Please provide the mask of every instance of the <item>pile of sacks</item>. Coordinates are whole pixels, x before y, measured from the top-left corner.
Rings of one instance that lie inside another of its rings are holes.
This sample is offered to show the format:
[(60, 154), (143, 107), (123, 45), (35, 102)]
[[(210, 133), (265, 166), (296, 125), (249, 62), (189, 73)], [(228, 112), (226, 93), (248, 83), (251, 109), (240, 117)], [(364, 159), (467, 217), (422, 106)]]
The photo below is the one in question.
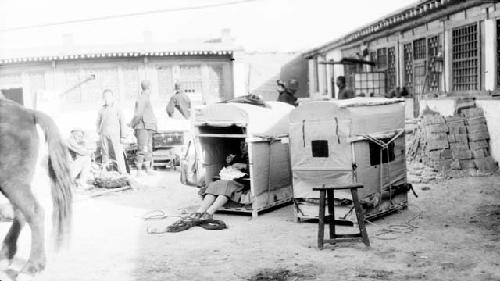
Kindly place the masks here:
[(407, 156), (408, 160), (424, 164), (438, 171), (463, 170), (469, 171), (474, 170), (487, 173), (496, 171), (499, 167), (490, 154), (489, 140), (490, 136), (483, 110), (475, 106), (458, 110), (454, 116), (444, 117), (434, 112), (428, 112), (423, 117), (419, 126), (409, 144)]

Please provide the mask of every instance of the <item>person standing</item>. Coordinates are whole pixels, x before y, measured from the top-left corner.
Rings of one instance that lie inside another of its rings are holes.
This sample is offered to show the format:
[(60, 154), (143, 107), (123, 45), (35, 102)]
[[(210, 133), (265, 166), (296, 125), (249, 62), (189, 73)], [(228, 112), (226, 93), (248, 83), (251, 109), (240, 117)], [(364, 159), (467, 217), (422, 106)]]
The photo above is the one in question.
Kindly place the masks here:
[(138, 171), (138, 175), (141, 175), (143, 167), (149, 174), (152, 163), (152, 142), (153, 134), (157, 129), (157, 121), (153, 111), (152, 105), (150, 99), (150, 82), (144, 79), (141, 83), (141, 92), (135, 104), (134, 112), (134, 116), (129, 125), (134, 129), (134, 134), (137, 139), (138, 145), (138, 152), (135, 161)]
[[(290, 91), (290, 89), (287, 89), (284, 82), (280, 80), (277, 80), (277, 90), (279, 94), (277, 101), (287, 103), (291, 105), (296, 106), (297, 104), (297, 99), (294, 95), (294, 92)], [(292, 84), (290, 82), (292, 82), (298, 86), (298, 84), (296, 80), (290, 80), (289, 85), (290, 84)], [(296, 92), (296, 88), (299, 88), (297, 86), (295, 89)]]
[(185, 119), (189, 119), (190, 118), (191, 108), (191, 101), (190, 99), (184, 92), (180, 87), (180, 85), (176, 83), (174, 87), (175, 91), (173, 96), (170, 99), (168, 105), (167, 103), (166, 111), (170, 118), (171, 117), (172, 117), (174, 113), (175, 109), (176, 109), (182, 114)]
[(344, 76), (339, 76), (337, 79), (336, 83), (338, 87), (339, 90), (338, 95), (338, 99), (347, 99), (354, 98), (354, 93), (351, 89), (347, 89), (346, 86), (346, 80)]
[(126, 136), (125, 121), (124, 123), (122, 111), (116, 106), (114, 94), (110, 89), (103, 90), (103, 96), (104, 104), (98, 113), (97, 124), (97, 131), (100, 137), (102, 157), (102, 164), (104, 165), (108, 164), (110, 160), (116, 161), (118, 172), (125, 174), (126, 172), (126, 168), (123, 153), (122, 143)]
[(66, 143), (69, 153), (71, 157), (70, 172), (72, 178), (76, 183), (78, 187), (83, 188), (87, 187), (87, 180), (89, 179), (91, 167), (91, 149), (87, 145), (85, 138), (85, 132), (81, 129), (74, 129), (70, 132), (70, 136)]

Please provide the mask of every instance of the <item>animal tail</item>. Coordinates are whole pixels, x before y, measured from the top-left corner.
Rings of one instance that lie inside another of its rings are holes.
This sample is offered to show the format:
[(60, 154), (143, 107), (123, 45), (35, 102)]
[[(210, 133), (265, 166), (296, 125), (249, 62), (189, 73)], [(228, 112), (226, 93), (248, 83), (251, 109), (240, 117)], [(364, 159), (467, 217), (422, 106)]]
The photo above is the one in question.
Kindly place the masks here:
[(38, 111), (34, 111), (35, 123), (39, 124), (44, 131), (46, 140), (48, 144), (48, 150), (49, 154), (48, 161), (48, 171), (51, 182), (51, 189), (53, 205), (53, 235), (56, 249), (60, 249), (61, 246), (70, 233), (72, 212), (72, 188), (73, 182), (70, 173), (70, 160), (68, 151), (66, 146), (61, 138), (58, 128), (53, 120), (47, 115)]

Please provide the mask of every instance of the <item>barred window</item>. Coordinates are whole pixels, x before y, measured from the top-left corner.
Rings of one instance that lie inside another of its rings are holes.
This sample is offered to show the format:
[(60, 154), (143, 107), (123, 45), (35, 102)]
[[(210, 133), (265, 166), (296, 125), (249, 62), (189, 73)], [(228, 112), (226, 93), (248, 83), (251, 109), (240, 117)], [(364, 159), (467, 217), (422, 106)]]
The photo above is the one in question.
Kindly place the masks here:
[(381, 72), (365, 72), (361, 73), (354, 74), (354, 82), (355, 80), (354, 90), (356, 95), (363, 94), (366, 96), (373, 96), (378, 97), (383, 96), (386, 89), (385, 84), (385, 73)]
[(201, 65), (181, 65), (179, 70), (179, 83), (181, 88), (187, 93), (202, 93), (202, 82)]
[(440, 55), (442, 49), (440, 41), (440, 35), (431, 37), (427, 40), (429, 62), (428, 64), (429, 72), (428, 83), (429, 91), (440, 91), (440, 83), (441, 73), (435, 69), (436, 60)]
[(349, 64), (344, 66), (344, 71), (346, 82), (346, 87), (350, 89), (353, 89), (354, 87), (354, 75), (359, 72), (356, 65), (351, 65)]
[(479, 42), (478, 24), (474, 23), (469, 25), (463, 26), (452, 30), (452, 86), (454, 91), (462, 91), (479, 90)]
[(158, 83), (159, 97), (162, 99), (168, 99), (173, 95), (174, 89), (173, 68), (170, 66), (160, 66), (157, 71), (158, 79)]
[(386, 77), (387, 81), (386, 84), (387, 88), (386, 91), (388, 91), (392, 90), (396, 88), (396, 54), (395, 47), (387, 48), (388, 52), (388, 56), (387, 58), (388, 64), (386, 72)]
[(378, 69), (382, 70), (387, 68), (388, 61), (387, 60), (387, 48), (381, 48), (377, 49), (377, 61), (376, 59), (377, 65), (377, 69)]
[(414, 60), (425, 59), (427, 50), (426, 47), (426, 40), (425, 38), (421, 38), (421, 39), (414, 40), (413, 45), (413, 52)]
[(403, 46), (404, 72), (404, 85), (411, 94), (413, 91), (413, 52), (412, 43), (408, 43)]

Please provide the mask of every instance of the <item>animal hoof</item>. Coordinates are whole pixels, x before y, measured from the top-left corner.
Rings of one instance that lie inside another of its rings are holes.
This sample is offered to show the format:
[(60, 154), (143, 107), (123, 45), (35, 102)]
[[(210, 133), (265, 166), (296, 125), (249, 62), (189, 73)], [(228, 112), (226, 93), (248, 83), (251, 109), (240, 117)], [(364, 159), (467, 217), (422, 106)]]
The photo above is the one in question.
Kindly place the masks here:
[[(0, 270), (4, 271), (8, 269), (12, 263), (12, 261), (11, 260), (3, 259), (4, 260), (0, 260)], [(0, 279), (1, 280), (2, 280), (4, 279)]]
[(34, 278), (34, 276), (30, 274), (24, 273), (19, 273), (16, 278), (15, 280), (18, 281), (32, 281)]

